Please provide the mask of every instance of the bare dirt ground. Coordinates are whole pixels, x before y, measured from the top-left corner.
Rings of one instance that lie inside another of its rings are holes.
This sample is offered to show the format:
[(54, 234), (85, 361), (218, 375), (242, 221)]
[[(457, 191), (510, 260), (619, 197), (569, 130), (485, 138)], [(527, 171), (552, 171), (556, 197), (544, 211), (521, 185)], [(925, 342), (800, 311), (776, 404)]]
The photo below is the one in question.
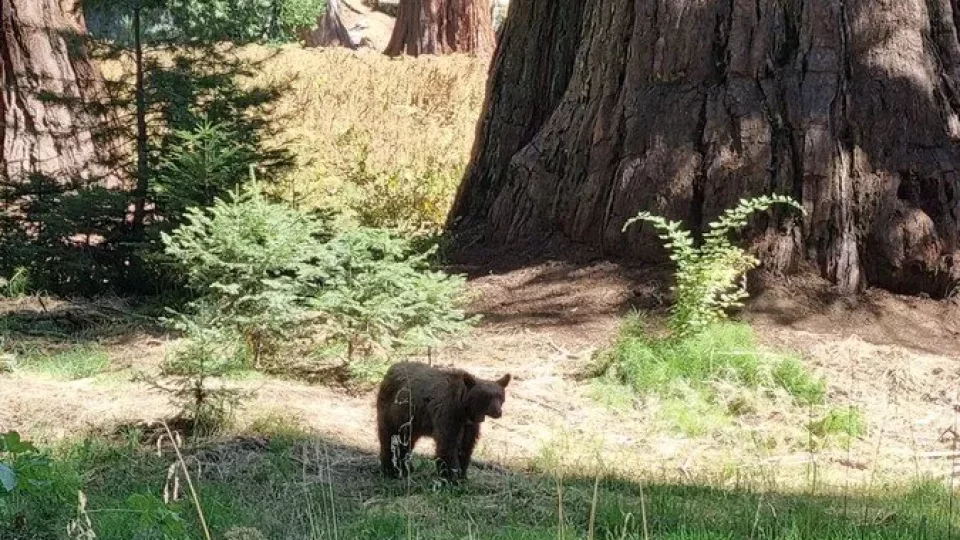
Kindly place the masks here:
[[(480, 459), (520, 467), (561, 462), (583, 468), (598, 468), (628, 474), (683, 476), (717, 475), (730, 483), (753, 477), (789, 484), (807, 479), (813, 462), (824, 481), (867, 482), (923, 474), (950, 475), (955, 457), (960, 359), (960, 306), (955, 302), (903, 297), (872, 290), (853, 300), (834, 296), (826, 284), (811, 278), (768, 286), (744, 313), (766, 346), (799, 350), (808, 366), (829, 381), (829, 401), (836, 406), (856, 405), (864, 411), (869, 433), (848, 445), (813, 448), (804, 425), (819, 412), (777, 401), (702, 437), (688, 437), (666, 429), (657, 419), (656, 402), (638, 401), (631, 407), (610, 408), (597, 399), (597, 386), (574, 377), (597, 349), (607, 345), (616, 331), (619, 317), (634, 306), (663, 311), (664, 272), (626, 269), (609, 262), (564, 263), (547, 262), (517, 270), (472, 270), (471, 289), (478, 295), (472, 306), (485, 320), (463, 346), (439, 351), (434, 363), (462, 367), (489, 378), (512, 372), (504, 418), (488, 422), (478, 451)], [(17, 429), (49, 440), (115, 425), (168, 416), (172, 411), (164, 399), (122, 373), (66, 383), (22, 372), (0, 375), (0, 430)], [(241, 413), (240, 426), (271, 417), (298, 424), (323, 438), (373, 451), (376, 446), (372, 392), (356, 395), (334, 388), (269, 377), (243, 382), (258, 395)], [(103, 341), (117, 369), (156, 365), (171, 342), (166, 336), (128, 335)], [(432, 450), (428, 443), (419, 450), (426, 455)]]

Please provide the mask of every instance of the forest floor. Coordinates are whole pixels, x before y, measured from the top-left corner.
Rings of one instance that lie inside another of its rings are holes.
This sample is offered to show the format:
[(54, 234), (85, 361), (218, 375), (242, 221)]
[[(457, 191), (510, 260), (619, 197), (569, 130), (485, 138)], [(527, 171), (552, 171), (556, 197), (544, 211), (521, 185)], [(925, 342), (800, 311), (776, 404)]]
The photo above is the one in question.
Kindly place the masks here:
[[(828, 407), (854, 406), (863, 412), (867, 433), (841, 444), (811, 444), (807, 424), (826, 410), (774, 404), (692, 436), (663, 425), (655, 402), (619, 396), (611, 389), (579, 376), (596, 351), (610, 344), (622, 315), (641, 305), (655, 318), (663, 313), (664, 273), (656, 270), (630, 270), (608, 262), (581, 264), (545, 262), (513, 271), (460, 267), (473, 275), (469, 283), (476, 297), (470, 309), (484, 318), (464, 345), (436, 351), (431, 360), (438, 365), (453, 365), (489, 378), (512, 373), (504, 418), (488, 421), (478, 450), (479, 458), (506, 466), (532, 467), (546, 459), (559, 459), (582, 470), (602, 470), (637, 476), (724, 475), (728, 480), (776, 471), (778, 485), (804, 484), (814, 459), (824, 481), (860, 482), (925, 475), (950, 476), (953, 462), (960, 376), (960, 306), (956, 302), (903, 297), (871, 289), (856, 299), (836, 296), (818, 279), (800, 279), (766, 287), (743, 314), (766, 348), (799, 351), (806, 366), (828, 382)], [(6, 332), (7, 345), (18, 339), (21, 349), (59, 350), (94, 344), (108, 355), (110, 364), (93, 377), (70, 381), (44, 370), (16, 369), (0, 376), (0, 428), (20, 430), (35, 439), (51, 441), (131, 423), (167, 417), (173, 412), (165, 397), (132, 380), (134, 371), (155, 369), (175, 339), (133, 322), (106, 335), (96, 331), (81, 332), (63, 340)], [(271, 418), (337, 442), (372, 452), (376, 447), (373, 389), (359, 391), (252, 373), (234, 382), (257, 393), (240, 413), (239, 430)], [(2, 307), (5, 325), (24, 317), (82, 319), (69, 313), (78, 305), (50, 300), (7, 300)], [(372, 456), (363, 468), (376, 470)], [(419, 453), (430, 454), (429, 440)]]

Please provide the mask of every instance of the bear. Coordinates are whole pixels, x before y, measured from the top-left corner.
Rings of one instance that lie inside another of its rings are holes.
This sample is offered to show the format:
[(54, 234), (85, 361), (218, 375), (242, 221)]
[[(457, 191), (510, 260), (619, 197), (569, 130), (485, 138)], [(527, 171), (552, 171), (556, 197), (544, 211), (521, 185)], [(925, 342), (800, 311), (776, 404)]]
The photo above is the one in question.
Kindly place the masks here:
[(501, 417), (506, 388), (512, 378), (509, 373), (495, 381), (480, 379), (460, 369), (442, 369), (415, 362), (402, 362), (393, 365), (386, 373), (380, 385), (377, 397), (377, 417), (381, 464), (384, 475), (393, 478), (401, 477), (409, 473), (410, 455), (418, 440), (425, 436), (432, 438), (436, 445), (436, 459), (439, 476), (452, 483), (465, 479), (473, 451), (480, 434), (480, 426), (487, 416), (497, 419)]

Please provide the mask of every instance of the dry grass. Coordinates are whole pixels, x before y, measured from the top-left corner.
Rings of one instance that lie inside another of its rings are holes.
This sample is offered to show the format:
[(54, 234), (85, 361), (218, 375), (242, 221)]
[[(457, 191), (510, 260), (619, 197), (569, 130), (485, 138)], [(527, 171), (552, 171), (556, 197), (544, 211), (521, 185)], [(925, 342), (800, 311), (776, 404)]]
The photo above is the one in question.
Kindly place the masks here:
[[(232, 49), (229, 53), (253, 66), (252, 75), (239, 78), (242, 89), (279, 88), (279, 97), (262, 111), (271, 134), (266, 142), (270, 147), (282, 147), (293, 154), (294, 165), (281, 182), (283, 195), (305, 207), (327, 206), (354, 215), (358, 208), (373, 214), (359, 217), (382, 222), (374, 225), (393, 225), (405, 221), (420, 221), (413, 226), (431, 226), (443, 223), (468, 158), (485, 90), (488, 59), (465, 56), (392, 59), (373, 51), (320, 50), (291, 45), (278, 48), (254, 45)], [(129, 78), (133, 71), (128, 59), (101, 63), (106, 77), (114, 81)], [(169, 65), (169, 53), (148, 51), (152, 58)]]
[[(315, 51), (288, 46), (265, 63), (250, 85), (274, 85), (289, 82), (291, 86), (274, 106), (280, 135), (274, 142), (294, 152), (297, 162), (286, 183), (289, 196), (313, 205), (352, 206), (367, 199), (368, 192), (358, 191), (357, 181), (377, 177), (394, 178), (393, 185), (383, 186), (391, 197), (405, 197), (404, 190), (427, 188), (419, 202), (414, 202), (428, 222), (442, 223), (469, 155), (484, 92), (487, 60), (462, 56), (452, 57), (391, 60), (377, 53), (354, 53), (338, 50)], [(257, 59), (267, 51), (251, 47), (243, 52)]]

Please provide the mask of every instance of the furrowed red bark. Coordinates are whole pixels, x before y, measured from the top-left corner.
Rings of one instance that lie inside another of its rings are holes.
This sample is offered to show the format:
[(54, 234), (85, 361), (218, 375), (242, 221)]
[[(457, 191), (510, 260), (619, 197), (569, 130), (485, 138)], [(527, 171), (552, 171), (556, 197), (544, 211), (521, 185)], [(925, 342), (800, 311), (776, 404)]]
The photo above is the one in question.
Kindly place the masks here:
[(492, 25), (492, 18), (489, 0), (401, 0), (397, 18), (390, 41), (384, 53), (389, 56), (431, 54), (435, 55), (456, 53), (489, 54), (495, 47), (496, 38)]
[[(872, 284), (903, 292), (943, 295), (957, 281), (960, 228), (960, 117), (960, 45), (957, 38), (957, 0), (692, 0), (688, 2), (605, 0), (587, 3), (571, 0), (514, 0), (494, 66), (475, 150), (449, 222), (454, 230), (482, 227), (490, 244), (505, 244), (549, 230), (637, 261), (662, 260), (664, 252), (652, 230), (639, 226), (621, 234), (622, 223), (641, 209), (681, 220), (698, 231), (740, 199), (773, 192), (789, 194), (802, 201), (809, 214), (803, 221), (778, 218), (752, 236), (767, 268), (784, 271), (807, 258), (846, 292)], [(531, 42), (549, 37), (550, 42), (533, 55)], [(552, 85), (563, 81), (562, 97), (553, 100)]]
[(4, 119), (0, 131), (2, 158), (0, 162), (0, 181), (17, 184), (36, 174), (64, 181), (107, 179), (109, 184), (117, 182), (107, 163), (113, 158), (114, 144), (100, 136), (110, 120), (101, 107), (106, 95), (102, 75), (90, 59), (83, 40), (86, 30), (78, 2), (71, 0), (0, 0), (2, 27), (0, 34), (0, 118)]

